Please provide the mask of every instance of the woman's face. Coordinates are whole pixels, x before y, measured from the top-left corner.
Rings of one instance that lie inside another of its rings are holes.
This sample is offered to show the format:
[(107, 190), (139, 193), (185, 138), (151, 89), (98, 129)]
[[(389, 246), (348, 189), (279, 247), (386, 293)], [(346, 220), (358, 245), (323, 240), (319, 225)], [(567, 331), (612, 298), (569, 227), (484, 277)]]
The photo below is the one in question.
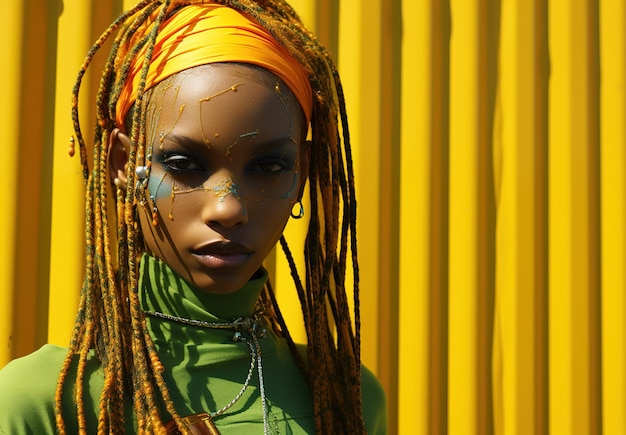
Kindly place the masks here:
[(147, 248), (154, 255), (160, 258), (187, 281), (203, 291), (215, 293), (229, 293), (238, 290), (258, 269), (280, 237), (304, 183), (308, 169), (308, 151), (305, 146), (306, 126), (300, 107), (288, 88), (272, 74), (259, 68), (236, 64), (216, 64), (196, 67), (179, 73), (155, 87), (150, 98), (147, 122), (147, 149), (152, 148), (151, 166), (144, 201), (138, 206), (141, 228)]

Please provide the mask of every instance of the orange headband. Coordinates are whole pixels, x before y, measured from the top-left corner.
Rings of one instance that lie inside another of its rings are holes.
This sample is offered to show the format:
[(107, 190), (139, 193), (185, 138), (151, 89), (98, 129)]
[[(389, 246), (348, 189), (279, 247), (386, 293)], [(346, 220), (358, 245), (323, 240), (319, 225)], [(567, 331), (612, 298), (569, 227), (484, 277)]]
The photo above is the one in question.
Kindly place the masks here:
[[(292, 91), (304, 112), (308, 124), (312, 113), (312, 91), (307, 74), (302, 67), (283, 46), (278, 43), (260, 24), (246, 14), (222, 5), (214, 4), (202, 4), (183, 7), (162, 24), (157, 37), (146, 81), (146, 90), (173, 74), (192, 67), (217, 62), (239, 62), (253, 64), (269, 70), (281, 79)], [(125, 117), (137, 97), (137, 91), (146, 50), (144, 46), (131, 62), (128, 78), (122, 90), (116, 106), (116, 124), (123, 127)], [(130, 44), (145, 36), (146, 27), (139, 29), (132, 37)]]

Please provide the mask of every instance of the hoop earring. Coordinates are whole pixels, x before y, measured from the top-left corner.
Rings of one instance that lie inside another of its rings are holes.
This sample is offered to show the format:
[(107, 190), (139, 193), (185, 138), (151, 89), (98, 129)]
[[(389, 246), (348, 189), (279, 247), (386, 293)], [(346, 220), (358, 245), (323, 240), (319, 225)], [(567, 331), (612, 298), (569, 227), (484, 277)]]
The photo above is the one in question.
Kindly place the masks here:
[(302, 203), (300, 199), (297, 203), (298, 205), (299, 203), (299, 212), (296, 216), (293, 212), (293, 207), (290, 214), (293, 219), (301, 219), (304, 215), (304, 208)]

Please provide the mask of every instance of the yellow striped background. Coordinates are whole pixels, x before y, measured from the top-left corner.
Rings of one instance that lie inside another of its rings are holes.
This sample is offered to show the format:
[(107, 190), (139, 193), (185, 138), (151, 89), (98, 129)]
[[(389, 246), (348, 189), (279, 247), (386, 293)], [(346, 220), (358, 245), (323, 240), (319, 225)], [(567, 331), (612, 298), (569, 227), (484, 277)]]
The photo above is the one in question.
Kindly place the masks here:
[[(348, 100), (358, 189), (364, 362), (379, 376), (388, 394), (390, 434), (549, 434), (622, 435), (626, 433), (626, 20), (625, 0), (293, 0), (293, 5), (336, 56)], [(65, 345), (71, 331), (84, 262), (81, 176), (78, 160), (66, 157), (70, 133), (69, 98), (74, 76), (90, 44), (129, 0), (17, 0), (4, 3), (0, 37), (3, 42), (2, 102), (0, 106), (3, 208), (0, 214), (0, 366), (49, 342)], [(302, 337), (298, 304), (281, 254), (267, 261), (296, 336)], [(293, 250), (300, 251), (306, 223), (293, 222), (286, 231)], [(82, 102), (92, 101), (98, 79), (89, 75)], [(87, 124), (92, 116), (91, 106), (83, 104), (80, 115)]]

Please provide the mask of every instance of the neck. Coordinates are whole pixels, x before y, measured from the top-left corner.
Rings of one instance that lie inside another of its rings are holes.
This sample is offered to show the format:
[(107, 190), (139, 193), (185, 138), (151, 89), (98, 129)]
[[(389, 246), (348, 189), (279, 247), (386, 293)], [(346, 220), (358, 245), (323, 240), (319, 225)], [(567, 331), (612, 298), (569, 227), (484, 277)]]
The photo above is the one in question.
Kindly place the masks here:
[(182, 279), (163, 262), (144, 253), (140, 268), (141, 279), (140, 294), (143, 309), (201, 321), (213, 322), (221, 320), (231, 321), (237, 318), (250, 316), (254, 313), (260, 293), (267, 279), (267, 272), (261, 268), (252, 279), (236, 292), (228, 294), (212, 294), (200, 291)]

